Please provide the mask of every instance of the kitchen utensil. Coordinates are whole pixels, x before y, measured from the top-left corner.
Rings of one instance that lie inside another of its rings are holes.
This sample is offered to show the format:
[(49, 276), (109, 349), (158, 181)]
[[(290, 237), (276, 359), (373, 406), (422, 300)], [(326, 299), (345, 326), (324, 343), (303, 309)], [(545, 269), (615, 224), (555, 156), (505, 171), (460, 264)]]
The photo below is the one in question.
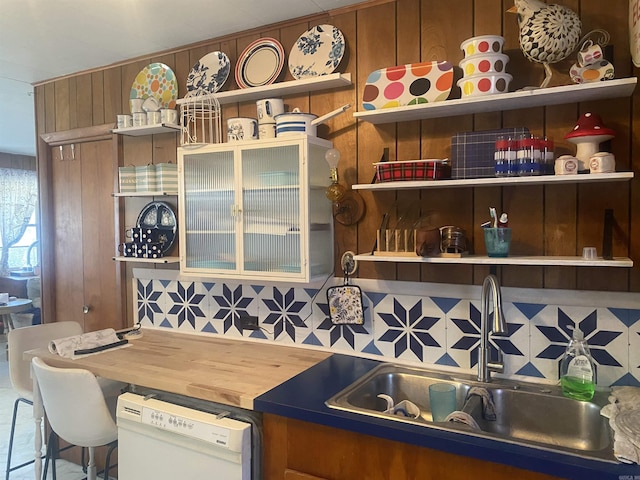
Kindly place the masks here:
[(351, 106), (350, 104), (346, 104), (326, 114), (311, 121), (311, 125), (316, 126), (323, 123), (328, 120), (348, 110)]
[(474, 56), (464, 58), (459, 64), (460, 67), (463, 71), (465, 76), (470, 76), (475, 74), (496, 73), (504, 73), (506, 66), (509, 61), (509, 56), (501, 53), (487, 53), (489, 54), (472, 55)]
[(347, 104), (339, 108), (320, 117), (314, 114), (300, 112), (297, 107), (291, 112), (281, 114), (276, 116), (276, 134), (278, 137), (297, 134), (306, 134), (310, 136), (316, 136), (317, 132), (317, 125), (322, 123), (331, 118), (346, 111), (351, 105)]
[(364, 322), (364, 312), (362, 300), (362, 292), (359, 286), (349, 284), (349, 275), (345, 269), (344, 285), (329, 287), (326, 292), (329, 309), (329, 315), (333, 324), (355, 324), (362, 325)]

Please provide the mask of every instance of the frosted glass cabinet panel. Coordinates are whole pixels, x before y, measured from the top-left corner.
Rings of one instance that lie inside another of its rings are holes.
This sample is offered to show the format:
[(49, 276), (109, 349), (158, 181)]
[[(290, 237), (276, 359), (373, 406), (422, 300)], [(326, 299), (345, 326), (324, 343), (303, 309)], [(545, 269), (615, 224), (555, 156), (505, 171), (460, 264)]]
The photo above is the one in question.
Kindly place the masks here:
[(183, 224), (180, 231), (182, 250), (180, 262), (182, 273), (219, 277), (306, 282), (333, 273), (333, 224), (331, 203), (326, 199), (324, 192), (329, 183), (329, 168), (323, 156), (332, 143), (321, 139), (301, 135), (277, 139), (208, 145), (197, 149), (179, 148), (178, 155), (180, 182), (180, 207)]

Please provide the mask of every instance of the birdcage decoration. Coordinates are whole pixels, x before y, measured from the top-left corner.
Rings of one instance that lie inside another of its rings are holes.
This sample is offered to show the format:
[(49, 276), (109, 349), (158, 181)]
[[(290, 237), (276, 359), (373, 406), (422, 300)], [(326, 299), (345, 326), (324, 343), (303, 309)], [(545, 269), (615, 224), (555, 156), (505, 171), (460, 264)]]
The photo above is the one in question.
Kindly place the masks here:
[(211, 94), (197, 90), (188, 93), (184, 98), (177, 101), (180, 107), (182, 125), (181, 146), (195, 146), (207, 144), (222, 143), (221, 116), (221, 110), (219, 102), (215, 96)]

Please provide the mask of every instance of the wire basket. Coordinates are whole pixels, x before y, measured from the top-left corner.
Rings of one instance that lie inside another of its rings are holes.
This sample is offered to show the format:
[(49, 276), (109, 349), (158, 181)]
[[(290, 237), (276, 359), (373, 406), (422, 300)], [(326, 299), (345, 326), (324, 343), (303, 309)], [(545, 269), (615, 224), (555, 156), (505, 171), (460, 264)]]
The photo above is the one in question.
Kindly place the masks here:
[(180, 107), (182, 125), (181, 146), (197, 146), (208, 144), (222, 143), (221, 116), (221, 110), (219, 102), (213, 94), (205, 93), (201, 91), (194, 91), (188, 93), (183, 99), (177, 100)]

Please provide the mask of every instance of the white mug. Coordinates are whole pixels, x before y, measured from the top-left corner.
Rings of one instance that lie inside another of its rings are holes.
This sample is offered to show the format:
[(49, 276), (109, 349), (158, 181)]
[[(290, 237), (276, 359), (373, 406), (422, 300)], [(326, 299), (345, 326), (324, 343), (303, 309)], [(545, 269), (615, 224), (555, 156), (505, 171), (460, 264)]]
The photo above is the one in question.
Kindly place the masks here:
[(599, 44), (595, 43), (588, 39), (583, 45), (577, 56), (578, 64), (582, 67), (592, 64), (603, 59), (603, 53), (602, 48)]
[(136, 99), (130, 99), (131, 114), (132, 113), (144, 112), (143, 111), (142, 106), (144, 102), (144, 99), (138, 98), (134, 98)]
[(276, 137), (276, 124), (274, 123), (272, 124), (260, 124), (258, 129), (259, 131), (259, 139), (263, 139), (274, 138)]
[(227, 119), (227, 142), (249, 140), (258, 140), (258, 123), (256, 119), (244, 117), (236, 117)]
[(556, 175), (570, 175), (578, 173), (579, 160), (576, 158), (569, 155), (563, 155), (555, 160), (554, 169)]
[(284, 104), (283, 99), (273, 98), (269, 99), (263, 99), (256, 102), (258, 121), (261, 125), (262, 124), (276, 123), (275, 116), (284, 113)]
[(144, 112), (136, 112), (134, 113), (133, 114), (133, 126), (145, 126), (147, 123), (147, 114)]
[(117, 114), (117, 128), (125, 128), (130, 127), (133, 125), (132, 120), (132, 115), (123, 114), (119, 114), (118, 116)]
[(615, 158), (614, 154), (606, 152), (599, 152), (590, 157), (589, 161), (589, 165), (590, 173), (606, 173), (615, 172)]
[(147, 123), (148, 125), (152, 125), (159, 124), (161, 121), (161, 113), (158, 111), (148, 111), (147, 113), (146, 111), (147, 119)]
[(163, 123), (175, 125), (177, 124), (177, 111), (174, 109), (169, 109), (165, 108), (160, 110), (161, 118), (161, 122)]

